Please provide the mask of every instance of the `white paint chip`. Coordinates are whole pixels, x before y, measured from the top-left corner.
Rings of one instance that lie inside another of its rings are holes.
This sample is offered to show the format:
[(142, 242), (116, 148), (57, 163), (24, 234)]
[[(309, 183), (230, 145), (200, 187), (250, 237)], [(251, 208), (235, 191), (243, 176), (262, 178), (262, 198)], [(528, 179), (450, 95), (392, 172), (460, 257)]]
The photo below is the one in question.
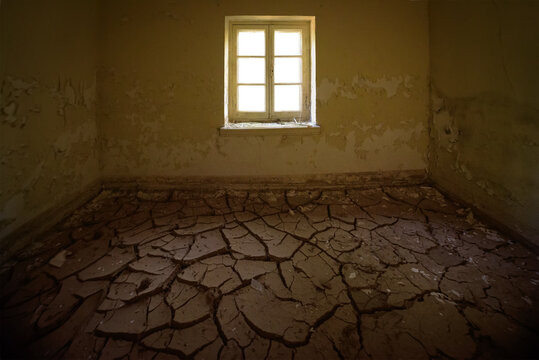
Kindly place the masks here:
[(59, 268), (63, 266), (66, 260), (67, 252), (66, 250), (62, 250), (52, 258), (49, 262), (50, 265), (55, 267)]

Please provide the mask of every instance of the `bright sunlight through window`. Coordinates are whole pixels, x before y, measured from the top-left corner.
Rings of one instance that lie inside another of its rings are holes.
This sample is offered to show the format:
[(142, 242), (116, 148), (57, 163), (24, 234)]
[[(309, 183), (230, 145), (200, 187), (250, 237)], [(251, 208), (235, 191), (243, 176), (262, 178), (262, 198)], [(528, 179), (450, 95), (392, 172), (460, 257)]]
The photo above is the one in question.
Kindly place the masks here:
[(255, 17), (239, 16), (237, 17), (227, 17), (225, 33), (225, 117), (227, 122), (283, 122), (314, 123), (314, 17)]

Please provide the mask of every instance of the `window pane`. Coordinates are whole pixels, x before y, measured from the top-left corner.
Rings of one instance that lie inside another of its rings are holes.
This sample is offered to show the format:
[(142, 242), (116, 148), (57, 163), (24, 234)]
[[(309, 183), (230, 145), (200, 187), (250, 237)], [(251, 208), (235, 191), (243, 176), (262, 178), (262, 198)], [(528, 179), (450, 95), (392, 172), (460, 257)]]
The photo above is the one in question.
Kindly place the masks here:
[(243, 30), (238, 32), (237, 51), (237, 56), (265, 56), (265, 34), (264, 30)]
[(275, 58), (275, 69), (274, 67), (275, 75), (275, 83), (301, 83), (302, 71), (301, 58)]
[(252, 83), (265, 84), (265, 58), (238, 58), (237, 79), (238, 83)]
[(275, 31), (274, 37), (275, 55), (301, 55), (301, 30), (297, 31)]
[(238, 85), (238, 111), (259, 112), (265, 112), (265, 105), (266, 101), (265, 86), (255, 85), (257, 86), (249, 85)]
[(301, 111), (301, 85), (275, 85), (274, 90), (274, 111)]

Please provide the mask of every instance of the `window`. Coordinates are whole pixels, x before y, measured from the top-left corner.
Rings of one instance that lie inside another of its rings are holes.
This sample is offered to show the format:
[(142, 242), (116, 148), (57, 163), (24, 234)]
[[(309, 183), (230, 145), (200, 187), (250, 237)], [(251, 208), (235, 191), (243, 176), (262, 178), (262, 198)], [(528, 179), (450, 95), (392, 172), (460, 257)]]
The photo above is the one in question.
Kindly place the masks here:
[(226, 18), (225, 27), (225, 124), (252, 122), (315, 124), (315, 97), (314, 24), (314, 17), (270, 16), (235, 16)]

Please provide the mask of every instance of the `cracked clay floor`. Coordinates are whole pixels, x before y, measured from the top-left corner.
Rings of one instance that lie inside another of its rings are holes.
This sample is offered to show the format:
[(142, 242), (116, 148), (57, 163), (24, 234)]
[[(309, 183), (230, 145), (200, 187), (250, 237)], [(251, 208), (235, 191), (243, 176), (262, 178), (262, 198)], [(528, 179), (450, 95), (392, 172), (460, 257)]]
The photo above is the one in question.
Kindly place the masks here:
[(198, 359), (340, 359), (435, 358), (444, 359), (537, 357), (539, 260), (536, 254), (476, 220), (471, 212), (450, 201), (429, 186), (339, 191), (117, 192), (105, 191), (2, 266), (1, 321), (2, 357), (72, 359), (167, 359), (191, 357)]

